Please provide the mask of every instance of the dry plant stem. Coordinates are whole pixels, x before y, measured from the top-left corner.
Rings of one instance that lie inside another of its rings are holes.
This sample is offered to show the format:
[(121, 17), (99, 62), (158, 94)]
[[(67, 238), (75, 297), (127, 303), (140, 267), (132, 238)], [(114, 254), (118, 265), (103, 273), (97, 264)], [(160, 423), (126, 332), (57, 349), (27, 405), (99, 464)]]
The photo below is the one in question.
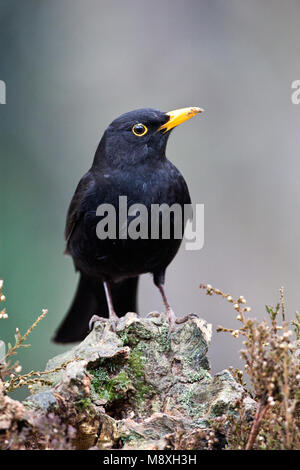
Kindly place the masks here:
[[(283, 403), (285, 415), (285, 445), (288, 450), (290, 447), (290, 435), (289, 431), (290, 429), (290, 425), (292, 418), (291, 413), (289, 409), (288, 397), (290, 396), (289, 379), (288, 360), (288, 356), (287, 358), (288, 352), (286, 348), (284, 350), (284, 358), (283, 373), (284, 377), (283, 392)], [(286, 333), (287, 329), (287, 325), (285, 322), (284, 326), (284, 330)]]
[[(285, 445), (289, 450), (291, 441), (290, 436), (290, 425), (292, 418), (291, 413), (289, 409), (288, 398), (290, 394), (290, 390), (288, 380), (289, 376), (288, 363), (288, 358), (287, 356), (288, 352), (286, 347), (284, 350), (284, 363), (283, 367), (284, 377), (283, 392), (284, 390), (283, 397), (283, 403), (285, 415)], [(280, 300), (282, 315), (284, 332), (287, 333), (287, 324), (285, 320), (285, 311), (284, 290), (281, 286), (280, 293)]]
[(45, 309), (43, 312), (32, 325), (22, 337), (19, 332), (18, 330), (17, 332), (17, 336), (18, 338), (15, 345), (9, 349), (5, 357), (4, 358), (4, 362), (9, 357), (16, 354), (16, 350), (21, 346), (32, 331), (37, 325), (46, 315), (49, 311)]
[[(281, 449), (300, 450), (300, 381), (299, 362), (300, 314), (296, 312), (296, 318), (290, 322), (286, 321), (286, 315), (284, 289), (280, 288), (280, 302), (274, 307), (266, 305), (269, 322), (265, 319), (261, 322), (246, 315), (252, 308), (244, 306), (246, 302), (243, 296), (235, 300), (231, 295), (214, 288), (210, 285), (201, 285), (200, 288), (205, 290), (207, 295), (211, 296), (216, 294), (228, 301), (237, 313), (236, 319), (241, 323), (237, 329), (218, 327), (217, 331), (230, 333), (235, 339), (241, 335), (245, 337), (244, 348), (240, 352), (241, 358), (244, 362), (245, 371), (249, 377), (252, 389), (244, 388), (257, 403), (257, 409), (253, 423), (246, 423), (240, 420), (238, 427), (232, 421), (227, 434), (230, 449), (236, 448), (250, 450), (254, 448), (276, 450)], [(263, 419), (267, 411), (269, 419)], [(279, 323), (279, 315), (282, 319), (282, 324)], [(241, 417), (244, 409), (240, 409)], [(289, 328), (293, 325), (293, 331)]]
[(250, 450), (252, 449), (254, 444), (260, 428), (261, 422), (269, 406), (268, 402), (267, 404), (259, 403), (253, 424), (245, 450)]
[(281, 305), (282, 319), (284, 323), (286, 321), (285, 314), (285, 306), (284, 293), (284, 289), (282, 286), (280, 289), (280, 303)]
[(65, 362), (60, 366), (49, 370), (43, 371), (39, 371), (35, 372), (33, 370), (26, 374), (15, 377), (12, 378), (7, 389), (8, 393), (9, 392), (17, 390), (15, 389), (22, 388), (25, 384), (26, 386), (35, 384), (39, 382), (43, 383), (46, 385), (52, 385), (52, 382), (47, 381), (40, 377), (59, 371), (66, 368), (68, 364), (77, 360), (81, 360), (78, 358), (72, 359)]

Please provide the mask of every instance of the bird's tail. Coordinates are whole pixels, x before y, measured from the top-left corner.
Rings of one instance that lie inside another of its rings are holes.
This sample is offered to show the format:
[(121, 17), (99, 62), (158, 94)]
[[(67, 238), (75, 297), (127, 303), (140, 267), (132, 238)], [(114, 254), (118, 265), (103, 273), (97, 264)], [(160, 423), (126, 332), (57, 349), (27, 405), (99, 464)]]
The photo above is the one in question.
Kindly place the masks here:
[[(101, 281), (97, 281), (81, 274), (75, 296), (71, 306), (65, 318), (54, 335), (53, 341), (57, 343), (67, 343), (81, 341), (85, 338), (89, 330), (88, 324), (91, 317), (95, 314), (102, 317), (108, 317), (108, 309), (104, 289)], [(120, 282), (111, 286), (112, 295), (115, 311), (119, 317), (130, 311), (137, 312), (137, 293), (138, 277), (134, 277)]]

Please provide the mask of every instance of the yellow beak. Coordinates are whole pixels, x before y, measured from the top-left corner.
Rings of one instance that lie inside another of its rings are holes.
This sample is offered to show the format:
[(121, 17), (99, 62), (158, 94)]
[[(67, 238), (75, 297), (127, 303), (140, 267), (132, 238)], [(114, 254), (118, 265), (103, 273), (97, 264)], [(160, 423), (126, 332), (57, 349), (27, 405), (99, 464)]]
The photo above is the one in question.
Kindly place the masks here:
[(165, 133), (166, 132), (177, 126), (187, 120), (191, 118), (197, 114), (203, 112), (203, 109), (202, 109), (198, 107), (186, 107), (188, 108), (183, 108), (171, 111), (165, 114), (169, 116), (169, 120), (158, 129), (159, 131), (163, 129)]

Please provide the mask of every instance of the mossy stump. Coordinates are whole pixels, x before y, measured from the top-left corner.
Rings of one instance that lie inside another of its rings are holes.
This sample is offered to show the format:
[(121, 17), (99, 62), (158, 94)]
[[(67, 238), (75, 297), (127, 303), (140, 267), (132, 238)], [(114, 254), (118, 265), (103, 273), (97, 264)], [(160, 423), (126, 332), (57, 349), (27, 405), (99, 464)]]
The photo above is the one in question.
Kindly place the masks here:
[[(242, 389), (226, 369), (212, 378), (207, 353), (211, 337), (211, 325), (196, 317), (190, 319), (176, 330), (168, 340), (168, 324), (164, 314), (152, 313), (147, 318), (143, 318), (134, 313), (129, 312), (119, 322), (116, 332), (112, 331), (110, 322), (106, 320), (97, 323), (92, 331), (84, 341), (67, 352), (55, 357), (48, 362), (46, 370), (54, 369), (71, 360), (65, 368), (47, 377), (54, 383), (52, 387), (36, 387), (25, 403), (26, 407), (34, 408), (38, 413), (56, 412), (77, 429), (75, 444), (77, 448), (85, 448), (95, 447), (101, 449), (119, 448), (160, 449), (168, 448), (168, 443), (172, 434), (180, 432), (193, 434), (196, 430), (206, 428), (211, 418), (228, 413), (234, 413), (235, 402), (242, 397)], [(194, 446), (201, 448), (200, 442)]]

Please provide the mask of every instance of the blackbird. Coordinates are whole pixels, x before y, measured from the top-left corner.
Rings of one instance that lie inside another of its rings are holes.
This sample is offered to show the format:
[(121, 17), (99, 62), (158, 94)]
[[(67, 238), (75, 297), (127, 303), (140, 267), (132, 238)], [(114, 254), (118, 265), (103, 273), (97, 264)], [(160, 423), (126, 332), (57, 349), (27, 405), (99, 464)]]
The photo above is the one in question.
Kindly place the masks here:
[[(84, 339), (92, 325), (100, 317), (109, 317), (114, 330), (120, 317), (130, 311), (137, 312), (136, 302), (138, 279), (141, 274), (151, 273), (155, 284), (161, 293), (170, 326), (170, 333), (176, 324), (186, 321), (188, 316), (177, 320), (167, 300), (164, 287), (165, 271), (177, 252), (182, 240), (174, 235), (175, 220), (170, 215), (171, 228), (169, 237), (163, 237), (161, 227), (161, 211), (158, 218), (159, 232), (157, 237), (139, 238), (125, 237), (119, 233), (116, 237), (99, 238), (97, 234), (97, 225), (100, 219), (96, 209), (102, 204), (111, 204), (115, 209), (118, 222), (120, 196), (127, 196), (127, 206), (138, 203), (144, 205), (151, 213), (151, 205), (178, 204), (182, 207), (191, 203), (188, 187), (183, 177), (176, 167), (165, 157), (166, 146), (171, 130), (181, 123), (201, 112), (202, 108), (190, 107), (165, 113), (151, 108), (140, 109), (125, 113), (113, 121), (106, 130), (97, 148), (91, 168), (80, 180), (69, 207), (65, 230), (66, 252), (72, 256), (76, 270), (80, 272), (79, 284), (72, 304), (65, 318), (55, 334), (54, 341), (60, 343), (76, 342)], [(132, 216), (125, 222), (125, 231), (132, 220)], [(182, 215), (182, 226), (187, 222)], [(120, 221), (116, 227), (120, 229)]]

